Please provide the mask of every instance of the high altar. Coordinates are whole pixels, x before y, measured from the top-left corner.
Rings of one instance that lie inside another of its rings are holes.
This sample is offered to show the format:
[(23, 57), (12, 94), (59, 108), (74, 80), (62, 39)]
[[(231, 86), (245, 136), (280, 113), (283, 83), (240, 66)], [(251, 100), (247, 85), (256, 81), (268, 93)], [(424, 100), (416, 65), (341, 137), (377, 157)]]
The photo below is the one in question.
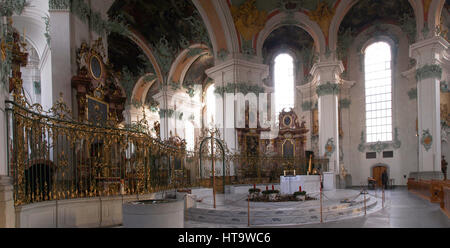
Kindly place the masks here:
[[(242, 183), (270, 183), (280, 181), (281, 184), (295, 180), (300, 178), (301, 184), (294, 183), (297, 192), (300, 185), (305, 189), (307, 188), (309, 192), (316, 191), (319, 186), (319, 176), (307, 176), (307, 174), (316, 174), (321, 170), (316, 158), (309, 166), (310, 158), (305, 156), (305, 149), (306, 135), (309, 131), (306, 127), (304, 121), (300, 122), (294, 110), (282, 110), (279, 116), (278, 133), (276, 137), (271, 139), (262, 139), (263, 132), (275, 131), (268, 128), (262, 128), (258, 125), (257, 128), (249, 128), (248, 109), (246, 112), (246, 117), (245, 128), (237, 128), (239, 147), (241, 151), (240, 158), (238, 165), (238, 179)], [(293, 179), (289, 177), (281, 177), (286, 172), (290, 173), (294, 171), (298, 176)], [(291, 188), (289, 185), (282, 185), (282, 192), (284, 188)]]

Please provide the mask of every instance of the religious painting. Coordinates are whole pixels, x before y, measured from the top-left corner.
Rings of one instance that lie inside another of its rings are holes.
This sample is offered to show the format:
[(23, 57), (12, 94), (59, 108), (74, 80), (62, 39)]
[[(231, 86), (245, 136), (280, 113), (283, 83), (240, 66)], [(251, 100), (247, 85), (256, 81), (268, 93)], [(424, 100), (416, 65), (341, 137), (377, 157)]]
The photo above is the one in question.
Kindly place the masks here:
[(109, 106), (107, 103), (95, 98), (90, 96), (86, 96), (87, 106), (87, 118), (88, 122), (98, 126), (105, 126), (108, 118)]
[(293, 158), (294, 156), (295, 147), (294, 143), (290, 140), (286, 139), (282, 146), (282, 154), (284, 158)]
[(92, 55), (89, 62), (89, 70), (91, 75), (95, 80), (99, 80), (102, 78), (103, 72), (102, 59), (97, 55)]
[(318, 113), (318, 109), (314, 109), (312, 112), (313, 118), (312, 117), (313, 121), (313, 135), (316, 136), (319, 134), (319, 122)]

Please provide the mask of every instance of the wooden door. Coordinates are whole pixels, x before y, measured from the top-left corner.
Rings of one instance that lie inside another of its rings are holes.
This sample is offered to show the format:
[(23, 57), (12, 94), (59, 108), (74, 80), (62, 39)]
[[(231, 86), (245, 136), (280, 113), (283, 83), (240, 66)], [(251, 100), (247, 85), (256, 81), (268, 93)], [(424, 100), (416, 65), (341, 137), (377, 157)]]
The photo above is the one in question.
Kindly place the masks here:
[(376, 181), (378, 187), (381, 187), (382, 185), (382, 173), (388, 169), (384, 166), (375, 166), (377, 167), (373, 167), (373, 177)]

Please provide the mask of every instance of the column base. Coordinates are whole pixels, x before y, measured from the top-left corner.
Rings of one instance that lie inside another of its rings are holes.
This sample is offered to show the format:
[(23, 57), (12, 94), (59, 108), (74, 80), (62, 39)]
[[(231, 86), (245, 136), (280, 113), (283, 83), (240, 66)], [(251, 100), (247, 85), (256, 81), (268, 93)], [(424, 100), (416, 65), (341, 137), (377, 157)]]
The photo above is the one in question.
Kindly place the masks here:
[(5, 176), (0, 176), (0, 228), (15, 228), (15, 210), (13, 196), (13, 189), (12, 178)]
[(323, 175), (323, 189), (326, 190), (335, 190), (336, 188), (335, 181), (335, 177), (334, 172), (324, 172)]

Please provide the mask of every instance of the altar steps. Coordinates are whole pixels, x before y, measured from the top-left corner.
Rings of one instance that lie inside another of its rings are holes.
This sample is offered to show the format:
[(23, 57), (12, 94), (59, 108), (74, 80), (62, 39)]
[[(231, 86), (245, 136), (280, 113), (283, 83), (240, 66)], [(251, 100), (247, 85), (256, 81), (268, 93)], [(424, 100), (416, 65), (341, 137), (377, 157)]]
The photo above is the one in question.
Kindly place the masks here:
[[(319, 201), (313, 201), (318, 204), (310, 204), (302, 206), (301, 202), (296, 206), (285, 207), (283, 203), (277, 202), (267, 203), (268, 207), (260, 208), (250, 209), (250, 223), (252, 226), (257, 225), (286, 225), (316, 223), (320, 223), (320, 205)], [(198, 207), (187, 209), (185, 216), (187, 220), (199, 222), (221, 224), (248, 225), (248, 215), (247, 208), (230, 206), (230, 211), (223, 206), (219, 209), (203, 208)], [(339, 203), (329, 204), (323, 207), (323, 221), (326, 222), (356, 217), (364, 215), (364, 199), (361, 197), (349, 203)], [(366, 211), (368, 212), (380, 206), (376, 197), (366, 197)]]

